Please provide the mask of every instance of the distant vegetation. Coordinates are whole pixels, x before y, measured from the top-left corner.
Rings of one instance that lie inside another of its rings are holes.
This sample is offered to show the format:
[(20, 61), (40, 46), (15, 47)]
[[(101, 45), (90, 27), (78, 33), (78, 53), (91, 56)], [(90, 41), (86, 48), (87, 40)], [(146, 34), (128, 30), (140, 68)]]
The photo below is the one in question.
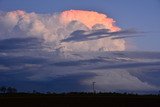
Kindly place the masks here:
[(45, 93), (39, 92), (35, 90), (34, 90), (30, 92), (18, 92), (18, 91), (15, 87), (11, 87), (1, 86), (0, 89), (0, 94), (18, 94), (16, 95), (25, 94), (32, 95), (36, 94), (39, 95), (37, 94), (44, 95), (83, 95), (81, 96), (86, 95), (98, 95), (102, 96), (100, 95), (104, 96), (102, 95), (106, 96), (104, 95), (119, 96), (160, 96), (160, 92), (159, 90), (159, 94), (150, 94), (140, 95), (136, 93), (125, 93), (127, 92), (123, 93), (109, 92), (97, 92), (97, 94), (94, 90), (94, 92), (72, 92), (64, 93), (66, 92), (61, 93), (57, 93), (48, 91)]
[(0, 88), (0, 107), (62, 107), (87, 107), (85, 106), (92, 107), (160, 107), (160, 95), (143, 95), (124, 93), (106, 93), (98, 92), (100, 93), (88, 92), (79, 92), (61, 93), (57, 93), (51, 92), (41, 93), (34, 90), (31, 92), (18, 92), (16, 88), (3, 86), (1, 87)]
[(0, 93), (17, 93), (17, 89), (13, 87), (7, 87), (3, 86), (1, 87), (0, 88)]

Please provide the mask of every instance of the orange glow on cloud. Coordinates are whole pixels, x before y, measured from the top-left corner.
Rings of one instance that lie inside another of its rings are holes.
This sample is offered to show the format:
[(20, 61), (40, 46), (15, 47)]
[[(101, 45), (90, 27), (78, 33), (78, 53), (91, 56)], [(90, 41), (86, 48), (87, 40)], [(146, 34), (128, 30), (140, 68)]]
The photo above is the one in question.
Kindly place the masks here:
[[(112, 32), (121, 30), (120, 28), (114, 25), (115, 21), (111, 18), (109, 18), (104, 14), (99, 13), (97, 12), (89, 11), (75, 10), (65, 11), (59, 14), (54, 14), (50, 15), (46, 14), (28, 13), (24, 11), (18, 10), (16, 11), (7, 12), (4, 14), (0, 15), (0, 24), (2, 28), (1, 30), (0, 28), (0, 37), (3, 38), (7, 38), (23, 36), (28, 37), (34, 37), (41, 38), (45, 40), (45, 42), (50, 42), (55, 43), (52, 48), (55, 49), (62, 47), (64, 47), (60, 49), (64, 52), (71, 51), (79, 52), (80, 51), (124, 51), (126, 48), (126, 43), (124, 39), (113, 40), (110, 38), (105, 38), (94, 40), (87, 41), (71, 42), (66, 42), (59, 44), (62, 40), (68, 38), (72, 32), (76, 31), (77, 30), (81, 30), (82, 28), (86, 29), (86, 27), (85, 26), (74, 26), (74, 24), (75, 23), (71, 23), (74, 27), (67, 25), (72, 21), (77, 21), (82, 23), (91, 29), (91, 31), (88, 33), (92, 33), (92, 30), (96, 29), (103, 28), (109, 29)], [(96, 26), (92, 29), (92, 27), (97, 24), (99, 25), (101, 24), (104, 26)], [(10, 35), (8, 36), (5, 35)]]
[(70, 11), (65, 11), (61, 13), (60, 17), (60, 21), (65, 24), (67, 24), (72, 21), (76, 20), (79, 21), (84, 24), (89, 28), (91, 29), (94, 25), (98, 24), (102, 24), (108, 29), (112, 32), (114, 31), (118, 31), (121, 29), (113, 24), (116, 22), (111, 18), (108, 17), (104, 14), (103, 14), (97, 12), (91, 11), (75, 10), (68, 10)]

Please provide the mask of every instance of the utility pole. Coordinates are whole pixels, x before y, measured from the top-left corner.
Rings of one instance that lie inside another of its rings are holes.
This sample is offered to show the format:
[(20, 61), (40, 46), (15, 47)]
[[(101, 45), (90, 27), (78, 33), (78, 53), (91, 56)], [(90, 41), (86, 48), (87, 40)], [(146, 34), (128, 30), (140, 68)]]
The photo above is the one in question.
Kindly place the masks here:
[(95, 94), (96, 92), (95, 87), (95, 83), (97, 82), (92, 82), (93, 93)]

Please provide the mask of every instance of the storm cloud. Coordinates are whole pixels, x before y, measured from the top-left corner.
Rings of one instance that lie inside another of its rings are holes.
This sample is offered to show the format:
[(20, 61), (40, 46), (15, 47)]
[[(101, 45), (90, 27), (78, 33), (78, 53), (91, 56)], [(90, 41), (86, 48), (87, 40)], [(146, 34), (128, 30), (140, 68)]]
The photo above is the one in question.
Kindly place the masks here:
[[(158, 72), (160, 69), (160, 56), (159, 52), (130, 52), (124, 51), (126, 48), (125, 40), (123, 38), (127, 35), (137, 34), (137, 32), (128, 30), (121, 30), (118, 26), (112, 25), (115, 21), (107, 16), (96, 12), (84, 11), (66, 11), (70, 13), (70, 18), (64, 13), (49, 14), (27, 13), (28, 12), (17, 10), (19, 11), (5, 12), (1, 12), (0, 15), (0, 85), (11, 85), (20, 88), (20, 90), (26, 90), (22, 87), (29, 87), (32, 89), (36, 89), (41, 91), (54, 89), (58, 91), (91, 91), (91, 84), (94, 80), (96, 82), (95, 86), (97, 91), (113, 91), (120, 92), (118, 91), (139, 92), (144, 93), (144, 91), (155, 92), (159, 90), (160, 83), (158, 85), (159, 78), (154, 78), (154, 74), (150, 76), (149, 72)], [(103, 25), (101, 21), (97, 19), (97, 23), (93, 23), (94, 20), (91, 20), (92, 23), (80, 18), (86, 13), (89, 17), (92, 14), (105, 19), (105, 24)], [(80, 12), (82, 16), (77, 16), (76, 12)], [(108, 22), (111, 26), (107, 27)]]

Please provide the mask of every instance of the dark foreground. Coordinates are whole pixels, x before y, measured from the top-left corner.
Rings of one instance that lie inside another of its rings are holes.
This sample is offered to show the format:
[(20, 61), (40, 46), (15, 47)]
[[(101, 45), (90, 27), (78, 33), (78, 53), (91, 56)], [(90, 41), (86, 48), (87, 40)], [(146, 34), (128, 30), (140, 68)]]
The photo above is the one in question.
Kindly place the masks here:
[(61, 94), (24, 94), (21, 93), (17, 94), (1, 94), (0, 97), (0, 107), (62, 107), (86, 107), (160, 107), (160, 96), (152, 95), (137, 95), (119, 94), (109, 94), (103, 93), (99, 94), (83, 93), (79, 93)]

